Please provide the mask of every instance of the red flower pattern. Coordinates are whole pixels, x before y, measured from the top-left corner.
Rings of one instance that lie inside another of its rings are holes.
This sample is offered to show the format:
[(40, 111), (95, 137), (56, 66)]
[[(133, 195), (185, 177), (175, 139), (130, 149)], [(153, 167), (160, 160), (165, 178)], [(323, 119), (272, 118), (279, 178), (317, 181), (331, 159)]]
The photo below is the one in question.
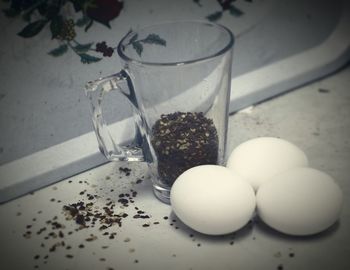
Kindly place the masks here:
[(119, 15), (123, 7), (124, 3), (118, 0), (95, 0), (95, 1), (94, 5), (88, 8), (86, 12), (88, 16), (92, 19), (101, 23), (109, 27), (110, 27), (110, 24), (108, 23)]

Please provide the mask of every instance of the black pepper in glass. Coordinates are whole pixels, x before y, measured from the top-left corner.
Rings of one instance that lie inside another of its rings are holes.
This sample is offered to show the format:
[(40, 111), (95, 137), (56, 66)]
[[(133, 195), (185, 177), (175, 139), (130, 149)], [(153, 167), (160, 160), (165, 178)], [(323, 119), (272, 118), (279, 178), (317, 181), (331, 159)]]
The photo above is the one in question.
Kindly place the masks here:
[(218, 135), (212, 119), (206, 118), (202, 112), (174, 112), (176, 113), (164, 114), (157, 120), (152, 128), (152, 137), (151, 142), (158, 158), (158, 172), (161, 180), (171, 186), (178, 176), (188, 169), (199, 165), (210, 164), (217, 164), (218, 154)]

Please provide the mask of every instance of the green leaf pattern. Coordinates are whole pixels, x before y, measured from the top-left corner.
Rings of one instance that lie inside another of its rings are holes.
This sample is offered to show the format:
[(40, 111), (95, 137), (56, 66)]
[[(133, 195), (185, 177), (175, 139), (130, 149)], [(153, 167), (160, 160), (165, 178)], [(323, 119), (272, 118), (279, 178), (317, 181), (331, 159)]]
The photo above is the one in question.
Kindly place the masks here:
[(137, 38), (138, 38), (138, 34), (137, 33), (130, 39), (129, 43), (133, 43), (136, 42)]
[(86, 44), (78, 44), (74, 47), (74, 51), (76, 51), (78, 53), (85, 53), (89, 51), (94, 43), (88, 43)]
[(232, 5), (229, 10), (231, 15), (238, 17), (244, 14), (242, 11), (233, 5)]
[(141, 40), (141, 42), (149, 44), (154, 44), (164, 46), (166, 46), (166, 41), (163, 39), (158, 36), (160, 35), (154, 34), (150, 34), (143, 40)]
[[(235, 17), (239, 17), (245, 14), (244, 13), (244, 12), (233, 3), (238, 1), (236, 0), (224, 0), (226, 1), (221, 0), (217, 0), (217, 1), (221, 7), (221, 9), (212, 13), (205, 17), (208, 19), (208, 20), (213, 22), (217, 21), (222, 18), (224, 13), (228, 11), (230, 15), (234, 16)], [(193, 0), (196, 4), (200, 4), (200, 1), (198, 0)], [(253, 1), (251, 0), (245, 0), (243, 1), (251, 3)]]
[(78, 55), (81, 57), (79, 58), (81, 58), (81, 62), (84, 64), (88, 64), (100, 61), (103, 58), (100, 58), (93, 56), (83, 53)]
[(222, 17), (223, 13), (222, 11), (219, 11), (215, 12), (211, 14), (206, 17), (209, 21), (214, 22), (218, 20)]
[(142, 46), (141, 42), (137, 41), (139, 42), (133, 42), (132, 45), (135, 50), (140, 57), (141, 57), (141, 55), (143, 51), (143, 44)]
[(52, 50), (48, 53), (50, 55), (56, 57), (60, 56), (67, 52), (68, 49), (68, 45), (66, 44), (64, 44), (60, 46), (59, 47)]
[(159, 35), (153, 33), (148, 35), (146, 38), (139, 40), (137, 40), (138, 36), (137, 32), (130, 40), (128, 44), (129, 45), (131, 44), (133, 48), (140, 57), (141, 57), (143, 50), (143, 44), (153, 44), (157, 45), (166, 46), (166, 40), (162, 39)]
[(41, 19), (34, 22), (28, 24), (17, 34), (20, 36), (26, 38), (34, 37), (36, 35), (42, 30), (48, 21), (46, 20)]

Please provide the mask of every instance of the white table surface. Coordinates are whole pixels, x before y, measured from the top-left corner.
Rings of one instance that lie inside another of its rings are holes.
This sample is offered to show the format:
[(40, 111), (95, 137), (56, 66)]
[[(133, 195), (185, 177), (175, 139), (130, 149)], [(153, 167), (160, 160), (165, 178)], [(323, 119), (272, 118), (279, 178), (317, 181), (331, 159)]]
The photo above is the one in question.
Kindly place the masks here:
[[(149, 179), (145, 178), (142, 183), (136, 184), (136, 180), (146, 174), (146, 164), (127, 163), (110, 163), (88, 171), (7, 203), (0, 205), (0, 268), (4, 270), (21, 269), (47, 269), (169, 269), (260, 269), (311, 270), (350, 269), (350, 186), (349, 182), (350, 168), (350, 67), (332, 76), (288, 93), (230, 116), (229, 142), (229, 151), (245, 140), (259, 136), (275, 136), (290, 140), (306, 152), (312, 167), (325, 171), (336, 179), (344, 193), (344, 205), (339, 222), (327, 231), (313, 237), (290, 237), (273, 231), (259, 221), (247, 226), (233, 235), (211, 237), (199, 234), (186, 227), (172, 214), (170, 206), (160, 202), (153, 196)], [(138, 192), (133, 204), (123, 209), (116, 202), (115, 213), (124, 212), (130, 215), (122, 220), (122, 226), (115, 225), (105, 231), (117, 233), (114, 239), (110, 239), (98, 230), (99, 226), (75, 231), (78, 226), (71, 220), (66, 220), (61, 206), (82, 200), (89, 203), (86, 193), (99, 195), (93, 201), (95, 206), (103, 207), (109, 198), (116, 201), (120, 193), (127, 192), (132, 189)], [(52, 230), (45, 222), (56, 217), (58, 222), (65, 225), (63, 238), (45, 238)], [(137, 211), (135, 207), (145, 211), (151, 219), (133, 219)], [(55, 252), (49, 252), (49, 248), (54, 244), (63, 240), (66, 246), (58, 246)], [(132, 169), (130, 177), (119, 171), (119, 167), (128, 167)], [(92, 234), (98, 238), (91, 242), (85, 241)], [(31, 230), (32, 234), (28, 239), (22, 235)], [(38, 236), (37, 232), (43, 227), (48, 228)], [(150, 227), (142, 227), (146, 223), (150, 223)], [(71, 254), (74, 258), (67, 258), (66, 254)], [(85, 189), (85, 195), (78, 194)], [(83, 243), (85, 248), (78, 248)]]

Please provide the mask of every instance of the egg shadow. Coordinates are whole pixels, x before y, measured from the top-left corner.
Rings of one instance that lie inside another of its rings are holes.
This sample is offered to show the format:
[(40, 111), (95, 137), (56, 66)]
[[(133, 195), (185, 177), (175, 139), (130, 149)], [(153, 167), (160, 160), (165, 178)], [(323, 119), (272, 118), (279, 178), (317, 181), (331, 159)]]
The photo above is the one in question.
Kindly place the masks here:
[(181, 221), (172, 210), (168, 219), (169, 225), (179, 232), (178, 233), (184, 237), (190, 236), (194, 242), (201, 243), (219, 243), (226, 244), (229, 242), (232, 244), (242, 241), (252, 235), (253, 227), (253, 221), (249, 221), (244, 227), (234, 232), (221, 235), (210, 235), (199, 232), (194, 230)]
[(301, 236), (303, 235), (289, 235), (285, 233), (277, 231), (265, 223), (263, 221), (260, 217), (256, 217), (255, 225), (255, 229), (259, 234), (264, 235), (270, 238), (278, 239), (287, 241), (289, 242), (316, 241), (328, 238), (335, 234), (338, 230), (340, 226), (340, 222), (339, 220), (335, 222), (335, 223), (325, 230), (321, 232), (314, 234)]

